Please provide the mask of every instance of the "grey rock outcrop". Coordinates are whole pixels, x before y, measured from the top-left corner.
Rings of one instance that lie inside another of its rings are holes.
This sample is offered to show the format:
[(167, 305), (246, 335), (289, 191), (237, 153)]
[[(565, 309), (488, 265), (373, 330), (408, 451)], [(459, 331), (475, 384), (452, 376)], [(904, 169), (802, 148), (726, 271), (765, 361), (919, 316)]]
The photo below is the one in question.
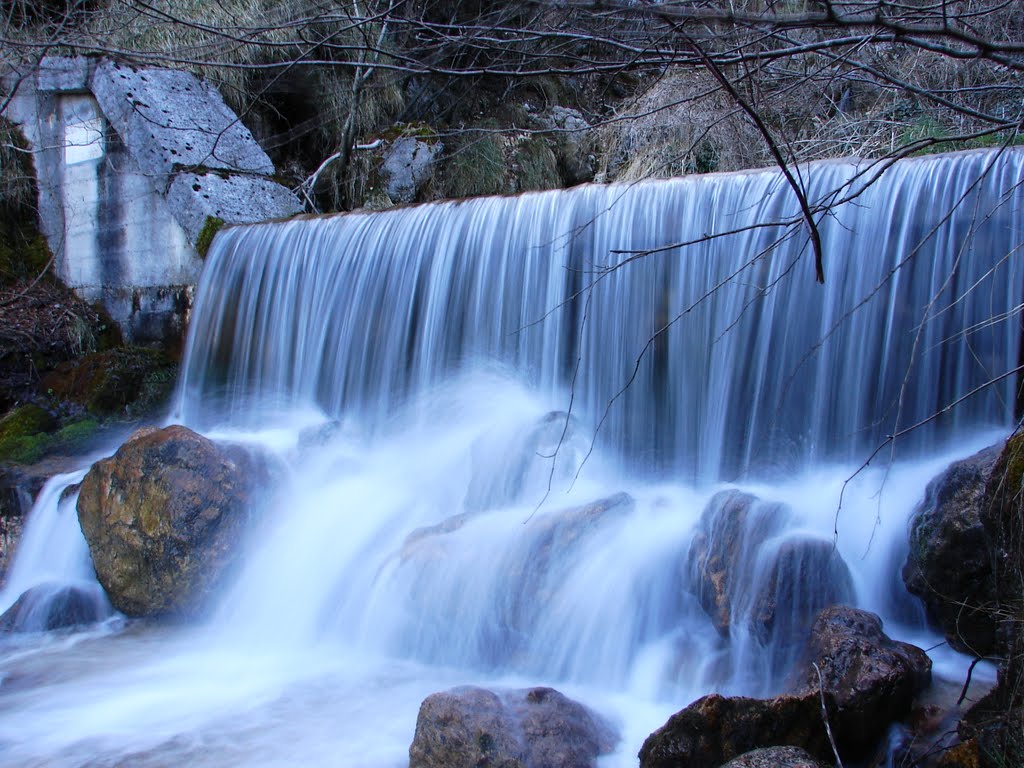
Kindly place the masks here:
[(178, 221), (195, 244), (209, 217), (231, 224), (246, 224), (286, 217), (300, 212), (300, 206), (290, 191), (270, 179), (245, 175), (223, 175), (215, 172), (205, 173), (180, 172), (176, 175), (168, 188), (167, 200)]
[(105, 116), (145, 173), (152, 175), (155, 182), (164, 186), (178, 167), (202, 167), (232, 172), (268, 175), (274, 174), (273, 164), (235, 114), (230, 110), (214, 87), (185, 71), (153, 68), (141, 68), (106, 59), (97, 66), (91, 81), (91, 89)]
[(183, 331), (202, 264), (200, 255), (219, 226), (287, 217), (302, 210), (298, 198), (275, 181), (273, 163), (213, 87), (187, 72), (86, 57), (44, 57), (33, 70), (3, 79), (13, 96), (5, 116), (17, 123), (31, 147), (37, 181), (40, 228), (55, 255), (54, 271), (66, 285), (87, 302), (100, 302), (128, 339), (136, 343), (173, 342)]
[(385, 150), (383, 157), (382, 174), (384, 180), (386, 195), (396, 204), (411, 203), (415, 201), (420, 190), (433, 176), (435, 162), (445, 147), (440, 141), (423, 139), (412, 136), (401, 136)]
[(599, 756), (611, 751), (617, 739), (610, 727), (599, 717), (580, 704), (549, 688), (535, 688), (498, 694), (481, 688), (466, 687), (433, 694), (425, 699), (420, 708), (413, 741), (410, 747), (410, 768), (476, 768), (481, 765), (508, 768), (591, 768)]

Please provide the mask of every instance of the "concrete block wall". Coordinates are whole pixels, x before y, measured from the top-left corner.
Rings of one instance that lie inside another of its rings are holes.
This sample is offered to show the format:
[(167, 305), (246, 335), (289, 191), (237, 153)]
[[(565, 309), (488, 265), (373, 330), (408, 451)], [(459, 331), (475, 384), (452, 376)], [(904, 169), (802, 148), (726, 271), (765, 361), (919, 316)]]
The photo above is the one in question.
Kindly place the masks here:
[(301, 211), (297, 198), (271, 179), (273, 164), (213, 87), (184, 72), (150, 68), (142, 69), (107, 60), (57, 57), (44, 59), (36, 71), (20, 82), (7, 115), (20, 125), (33, 148), (39, 186), (41, 227), (54, 253), (57, 276), (86, 300), (101, 302), (129, 340), (137, 343), (166, 342), (182, 335), (203, 262), (193, 247), (209, 215), (232, 225), (288, 216)]

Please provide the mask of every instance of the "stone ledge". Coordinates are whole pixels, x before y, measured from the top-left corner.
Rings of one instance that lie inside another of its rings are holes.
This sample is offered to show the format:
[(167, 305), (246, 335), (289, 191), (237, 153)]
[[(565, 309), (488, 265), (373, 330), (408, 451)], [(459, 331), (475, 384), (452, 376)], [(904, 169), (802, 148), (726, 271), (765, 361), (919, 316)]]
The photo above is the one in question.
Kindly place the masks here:
[(168, 190), (167, 199), (173, 215), (183, 228), (194, 245), (209, 215), (221, 219), (227, 224), (245, 224), (292, 216), (302, 210), (295, 196), (288, 190), (270, 179), (244, 175), (224, 175), (216, 173), (186, 173), (175, 175)]

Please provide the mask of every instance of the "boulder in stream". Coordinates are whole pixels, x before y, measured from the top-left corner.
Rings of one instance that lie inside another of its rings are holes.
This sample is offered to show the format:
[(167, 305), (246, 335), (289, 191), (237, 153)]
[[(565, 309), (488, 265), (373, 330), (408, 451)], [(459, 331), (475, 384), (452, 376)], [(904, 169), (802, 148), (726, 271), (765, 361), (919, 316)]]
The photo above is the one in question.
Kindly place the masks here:
[(9, 609), (0, 616), (0, 632), (14, 632), (50, 631), (94, 624), (111, 615), (110, 604), (97, 585), (41, 584), (26, 590)]
[(718, 631), (724, 635), (728, 634), (732, 616), (732, 598), (735, 581), (744, 561), (752, 558), (755, 545), (776, 530), (778, 508), (760, 506), (756, 496), (735, 489), (719, 492), (706, 505), (689, 551), (689, 569), (696, 596)]
[(411, 768), (477, 768), (482, 765), (499, 768), (591, 768), (598, 757), (614, 749), (617, 738), (609, 726), (597, 715), (582, 705), (549, 688), (537, 688), (499, 693), (473, 687), (462, 687), (430, 695), (420, 706), (414, 738), (409, 750)]
[(95, 463), (83, 480), (78, 503), (78, 515), (98, 578), (115, 608), (129, 616), (190, 616), (202, 610), (229, 573), (239, 553), (242, 534), (247, 529), (253, 486), (253, 469), (244, 450), (222, 447), (182, 426), (140, 429), (111, 457)]
[(794, 660), (796, 652), (790, 647), (801, 643), (818, 612), (828, 606), (853, 601), (854, 591), (848, 567), (831, 541), (805, 535), (780, 535), (791, 511), (783, 505), (764, 501), (738, 489), (717, 493), (706, 505), (689, 551), (689, 567), (691, 588), (719, 633), (728, 636), (738, 630), (751, 633), (760, 643), (771, 648), (773, 666), (780, 667)]
[(903, 578), (908, 590), (923, 601), (929, 617), (942, 631), (953, 647), (983, 656), (992, 652), (996, 634), (995, 607), (996, 596), (991, 539), (981, 516), (990, 504), (986, 487), (999, 454), (999, 447), (992, 447), (951, 465), (928, 484), (924, 499), (915, 511), (911, 525), (909, 554), (903, 569)]
[(639, 754), (641, 768), (713, 768), (753, 750), (777, 746), (797, 746), (827, 764), (834, 760), (821, 709), (822, 691), (827, 705), (829, 723), (843, 759), (858, 760), (868, 755), (892, 723), (908, 715), (914, 695), (930, 681), (930, 662), (924, 652), (912, 646), (892, 640), (882, 632), (879, 617), (860, 610), (836, 607), (824, 610), (815, 621), (791, 693), (768, 700), (714, 695), (703, 697), (674, 715), (646, 740)]
[(839, 747), (852, 754), (876, 742), (892, 722), (902, 719), (910, 712), (915, 696), (931, 683), (931, 661), (924, 651), (910, 644), (893, 640), (883, 632), (881, 618), (869, 612), (847, 607), (832, 607), (821, 612), (815, 620), (801, 662), (797, 668), (797, 692), (816, 694), (823, 687), (828, 697), (830, 717)]

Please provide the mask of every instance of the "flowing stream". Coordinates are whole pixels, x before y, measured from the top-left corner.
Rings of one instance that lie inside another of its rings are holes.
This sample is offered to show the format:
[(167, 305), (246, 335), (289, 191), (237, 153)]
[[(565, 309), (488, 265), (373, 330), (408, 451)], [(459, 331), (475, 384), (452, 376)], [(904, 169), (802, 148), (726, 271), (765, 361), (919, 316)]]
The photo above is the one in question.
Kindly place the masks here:
[[(403, 766), (421, 699), (433, 691), (468, 683), (496, 687), (550, 684), (607, 716), (621, 732), (619, 747), (601, 765), (630, 766), (644, 737), (690, 701), (711, 690), (764, 696), (782, 690), (803, 615), (836, 599), (880, 613), (890, 633), (928, 647), (938, 642), (900, 581), (910, 517), (927, 484), (949, 461), (994, 443), (1014, 420), (1022, 295), (1024, 153), (991, 151), (904, 161), (890, 168), (831, 161), (802, 169), (810, 201), (831, 206), (819, 218), (827, 283), (814, 284), (813, 254), (792, 193), (777, 172), (754, 172), (466, 201), (236, 228), (218, 234), (199, 287), (173, 420), (262, 453), (275, 469), (247, 543), (243, 569), (207, 622), (194, 627), (151, 627), (113, 619), (86, 632), (12, 635), (0, 644), (0, 766)], [(0, 609), (36, 582), (92, 579), (69, 488), (83, 471), (53, 480), (35, 504)], [(704, 524), (731, 520), (722, 489), (739, 489), (753, 499), (746, 529), (731, 534), (744, 554), (733, 583), (730, 639), (717, 632), (701, 603), (690, 551)], [(931, 650), (939, 678), (962, 675), (964, 660), (940, 646)], [(755, 621), (769, 583), (776, 621), (768, 633)]]

